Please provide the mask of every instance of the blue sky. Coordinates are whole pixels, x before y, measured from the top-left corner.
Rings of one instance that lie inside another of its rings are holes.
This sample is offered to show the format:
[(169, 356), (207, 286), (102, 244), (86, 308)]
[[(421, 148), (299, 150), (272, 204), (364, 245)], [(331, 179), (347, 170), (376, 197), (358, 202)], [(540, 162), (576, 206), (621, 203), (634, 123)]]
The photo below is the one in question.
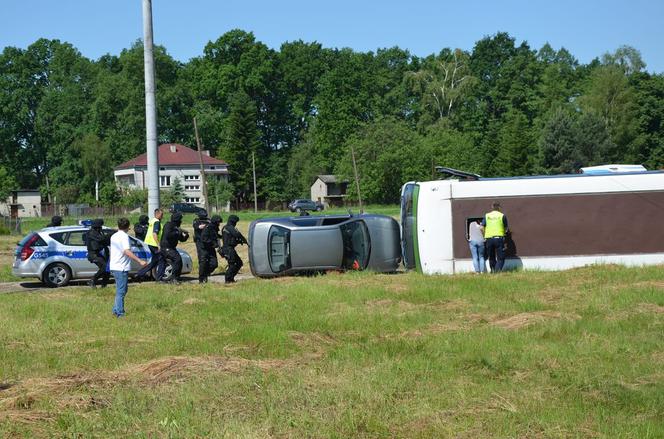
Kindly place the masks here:
[[(524, 40), (537, 50), (547, 41), (555, 48), (566, 47), (580, 62), (585, 63), (623, 45), (630, 45), (640, 50), (650, 72), (664, 73), (664, 0), (603, 0), (561, 0), (544, 2), (535, 0), (472, 0), (451, 2), (440, 0), (363, 1), (339, 0), (322, 2), (298, 0), (247, 1), (227, 0), (153, 0), (154, 30), (155, 42), (166, 47), (173, 57), (184, 62), (201, 54), (206, 43), (235, 28), (253, 32), (258, 40), (277, 50), (283, 42), (301, 39), (307, 42), (317, 41), (325, 47), (349, 47), (361, 52), (399, 45), (417, 56), (425, 56), (446, 47), (471, 50), (477, 40), (500, 31), (506, 31), (519, 42)], [(142, 36), (142, 0), (3, 0), (0, 18), (0, 47), (13, 46), (24, 48), (41, 37), (70, 42), (87, 58), (96, 59), (105, 53), (118, 54)]]

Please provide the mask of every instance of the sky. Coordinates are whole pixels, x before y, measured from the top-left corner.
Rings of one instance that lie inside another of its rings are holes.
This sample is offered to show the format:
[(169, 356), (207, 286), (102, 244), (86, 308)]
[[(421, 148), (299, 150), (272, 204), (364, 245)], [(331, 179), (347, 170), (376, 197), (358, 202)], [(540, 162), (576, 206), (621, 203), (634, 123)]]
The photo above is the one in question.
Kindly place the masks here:
[[(348, 47), (363, 52), (398, 46), (417, 56), (426, 56), (447, 47), (471, 51), (477, 41), (498, 32), (508, 32), (519, 44), (525, 40), (532, 49), (538, 49), (548, 42), (554, 49), (565, 48), (583, 64), (628, 44), (639, 50), (651, 73), (664, 73), (664, 0), (548, 0), (471, 0), (450, 2), (443, 0), (335, 0), (331, 1), (277, 0), (240, 1), (236, 0), (153, 0), (154, 42), (165, 47), (170, 55), (183, 62), (202, 55), (207, 42), (214, 41), (229, 30), (240, 29), (253, 32), (257, 39), (277, 51), (282, 43), (295, 40), (316, 41), (328, 48)], [(55, 39), (70, 43), (89, 59), (96, 59), (105, 54), (117, 55), (142, 36), (142, 0), (3, 0), (0, 12), (0, 49), (9, 46), (25, 48), (40, 38)]]

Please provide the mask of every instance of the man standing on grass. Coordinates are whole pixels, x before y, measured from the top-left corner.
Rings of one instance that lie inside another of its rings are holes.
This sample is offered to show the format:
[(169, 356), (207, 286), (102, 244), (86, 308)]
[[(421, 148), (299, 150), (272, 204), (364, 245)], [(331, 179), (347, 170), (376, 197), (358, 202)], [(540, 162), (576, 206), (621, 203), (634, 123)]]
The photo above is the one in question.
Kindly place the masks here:
[(239, 244), (247, 244), (247, 241), (243, 235), (237, 230), (236, 226), (239, 221), (239, 217), (235, 215), (230, 215), (227, 223), (222, 230), (222, 242), (223, 240), (222, 255), (228, 260), (228, 267), (225, 274), (225, 283), (228, 284), (235, 283), (235, 276), (244, 264), (234, 248)]
[(128, 289), (128, 275), (130, 268), (130, 264), (132, 259), (137, 262), (142, 266), (146, 266), (146, 262), (137, 257), (131, 250), (128, 232), (130, 225), (128, 218), (120, 218), (118, 221), (118, 232), (112, 235), (110, 242), (110, 270), (115, 280), (116, 286), (116, 293), (113, 313), (117, 318), (125, 316), (124, 303), (124, 298)]
[(154, 217), (149, 221), (144, 242), (147, 244), (152, 254), (150, 263), (137, 272), (134, 277), (135, 279), (142, 280), (155, 267), (157, 267), (157, 271), (155, 280), (159, 281), (164, 271), (165, 265), (165, 261), (159, 247), (163, 229), (160, 222), (163, 216), (163, 211), (157, 207), (154, 212)]
[[(188, 239), (189, 235), (186, 230), (181, 229), (181, 225), (183, 216), (179, 211), (172, 214), (171, 219), (164, 227), (163, 234), (160, 243), (160, 248), (166, 263), (170, 264), (172, 268), (172, 277), (168, 283), (177, 284), (181, 282), (180, 277), (182, 266), (182, 259), (176, 248), (179, 242), (184, 242)], [(162, 277), (159, 282), (166, 282)]]
[(87, 257), (89, 261), (97, 266), (98, 270), (88, 284), (91, 288), (95, 288), (101, 280), (101, 287), (104, 288), (108, 285), (109, 275), (106, 269), (109, 256), (109, 252), (108, 247), (110, 243), (110, 239), (103, 229), (104, 220), (99, 218), (92, 221), (91, 227), (87, 234), (86, 243), (88, 253)]
[(501, 207), (499, 202), (493, 202), (492, 207), (492, 211), (485, 215), (481, 225), (484, 227), (484, 234), (489, 261), (492, 273), (502, 272), (504, 263), (504, 250), (505, 236), (508, 230), (508, 226), (507, 217), (501, 211)]

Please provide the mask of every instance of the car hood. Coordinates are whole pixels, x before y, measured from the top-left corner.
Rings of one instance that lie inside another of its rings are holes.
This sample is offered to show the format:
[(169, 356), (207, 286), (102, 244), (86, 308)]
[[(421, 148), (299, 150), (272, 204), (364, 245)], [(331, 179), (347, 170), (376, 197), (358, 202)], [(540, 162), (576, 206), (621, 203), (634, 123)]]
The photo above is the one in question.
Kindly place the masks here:
[(291, 264), (292, 268), (306, 268), (310, 267), (323, 268), (336, 268), (340, 267), (343, 257), (343, 246), (341, 233), (338, 227), (330, 227), (330, 228), (311, 230), (295, 230), (291, 232), (290, 239), (290, 246)]

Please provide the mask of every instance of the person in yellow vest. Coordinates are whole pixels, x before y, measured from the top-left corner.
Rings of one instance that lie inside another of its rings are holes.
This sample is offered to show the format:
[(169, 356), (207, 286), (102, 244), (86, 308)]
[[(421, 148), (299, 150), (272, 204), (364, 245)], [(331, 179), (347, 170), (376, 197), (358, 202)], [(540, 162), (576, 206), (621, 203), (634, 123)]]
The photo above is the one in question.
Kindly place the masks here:
[(506, 215), (502, 213), (500, 203), (493, 202), (491, 211), (485, 215), (481, 225), (484, 227), (484, 233), (486, 249), (488, 254), (489, 264), (492, 272), (498, 272), (502, 271), (504, 263), (504, 249), (505, 237), (508, 230), (508, 223)]
[(154, 217), (149, 221), (145, 241), (149, 248), (152, 254), (152, 257), (150, 263), (141, 269), (135, 274), (134, 278), (140, 280), (144, 279), (149, 272), (155, 267), (157, 267), (157, 274), (155, 280), (157, 281), (162, 277), (165, 267), (165, 262), (159, 248), (159, 243), (162, 236), (163, 228), (160, 222), (164, 212), (158, 208), (154, 212)]

